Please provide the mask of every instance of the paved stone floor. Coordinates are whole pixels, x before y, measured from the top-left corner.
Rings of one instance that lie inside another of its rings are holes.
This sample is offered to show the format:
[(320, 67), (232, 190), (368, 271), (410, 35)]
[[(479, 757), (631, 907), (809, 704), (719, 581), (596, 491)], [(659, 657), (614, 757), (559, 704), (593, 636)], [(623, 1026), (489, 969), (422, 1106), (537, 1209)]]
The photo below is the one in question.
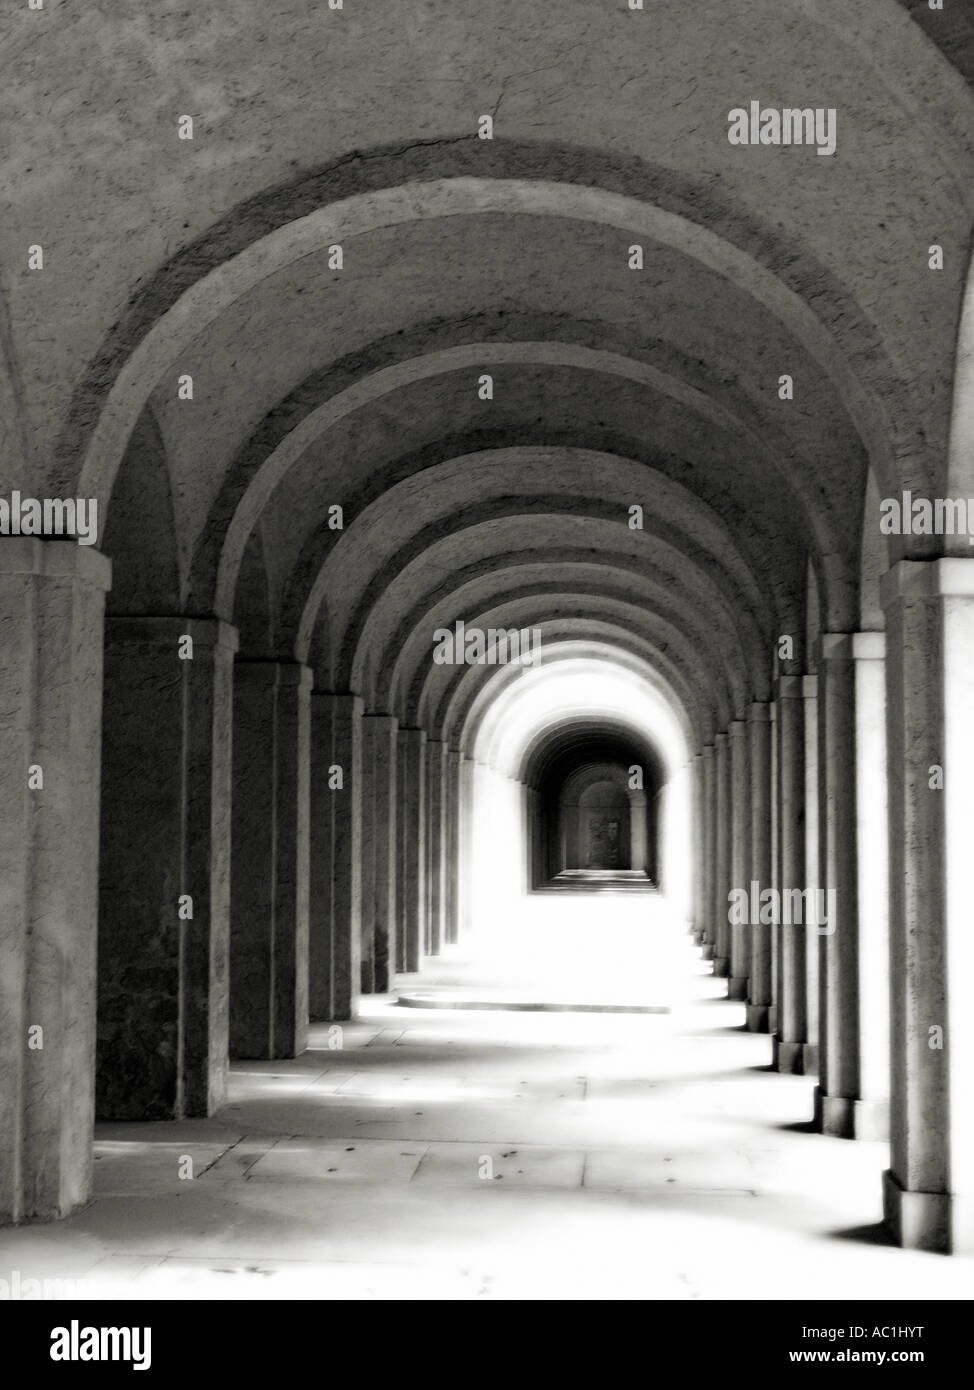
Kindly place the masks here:
[[(891, 1249), (878, 1226), (885, 1146), (826, 1139), (809, 1132), (813, 1082), (769, 1072), (770, 1040), (743, 1032), (743, 1006), (718, 999), (721, 986), (657, 909), (647, 928), (644, 907), (639, 932), (655, 932), (661, 970), (655, 997), (668, 1014), (403, 1008), (390, 998), (367, 1000), (359, 1020), (336, 1033), (315, 1025), (309, 1050), (293, 1062), (234, 1064), (229, 1108), (211, 1121), (98, 1126), (95, 1200), (63, 1223), (0, 1231), (0, 1278), (75, 1278), (80, 1296), (333, 1298), (966, 1299), (974, 1293), (974, 1262)], [(426, 990), (475, 989), (485, 960), (454, 952), (421, 978)], [(585, 899), (584, 913), (566, 927), (566, 952), (591, 944), (593, 898)], [(607, 903), (596, 928), (612, 943)], [(539, 990), (535, 972), (511, 988)], [(489, 985), (501, 988), (496, 954)], [(597, 973), (586, 1003), (599, 1002)], [(550, 948), (550, 921), (538, 941)], [(554, 990), (564, 1005), (565, 979)]]

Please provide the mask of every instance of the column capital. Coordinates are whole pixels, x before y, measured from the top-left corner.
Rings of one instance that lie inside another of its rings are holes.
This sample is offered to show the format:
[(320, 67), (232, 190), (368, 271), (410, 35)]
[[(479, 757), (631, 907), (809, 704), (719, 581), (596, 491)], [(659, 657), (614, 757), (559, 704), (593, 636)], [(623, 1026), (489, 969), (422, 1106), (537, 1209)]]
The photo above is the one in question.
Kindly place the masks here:
[(760, 702), (756, 701), (750, 703), (748, 710), (748, 720), (753, 723), (762, 722), (770, 722), (772, 715), (772, 707), (770, 702)]
[(776, 678), (776, 699), (801, 699), (804, 695), (803, 682), (805, 677), (798, 675), (781, 675)]
[(392, 720), (398, 725), (399, 721), (397, 716), (386, 711), (378, 710), (364, 710), (363, 718)]
[(715, 746), (712, 744), (705, 744), (702, 748), (702, 755), (705, 761), (707, 758), (713, 759), (715, 751)]
[(881, 601), (884, 609), (900, 599), (926, 599), (951, 596), (962, 597), (974, 597), (974, 558), (948, 557), (928, 561), (904, 560), (897, 562), (880, 579)]
[(54, 578), (75, 578), (105, 591), (111, 587), (112, 564), (108, 557), (93, 547), (80, 545), (74, 540), (46, 540), (32, 536), (4, 536), (0, 542), (0, 574), (34, 574)]
[(726, 746), (729, 740), (728, 732), (718, 732), (715, 736), (715, 748), (719, 749)]
[(818, 695), (818, 678), (817, 674), (808, 674), (801, 677), (802, 685), (802, 694), (804, 699), (815, 699)]
[(845, 633), (822, 633), (819, 640), (820, 661), (882, 660), (885, 655), (885, 632), (868, 631)]
[(747, 723), (743, 720), (734, 720), (728, 727), (727, 735), (728, 739), (741, 738), (746, 737), (747, 731)]

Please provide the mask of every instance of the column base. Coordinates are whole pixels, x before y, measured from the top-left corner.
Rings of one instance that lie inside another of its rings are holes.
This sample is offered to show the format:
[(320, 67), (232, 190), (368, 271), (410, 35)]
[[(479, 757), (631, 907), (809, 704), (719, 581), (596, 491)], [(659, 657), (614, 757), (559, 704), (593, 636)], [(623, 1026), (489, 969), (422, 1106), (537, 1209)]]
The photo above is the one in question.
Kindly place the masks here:
[(713, 973), (715, 977), (728, 978), (730, 971), (730, 962), (729, 957), (713, 955)]
[(713, 943), (707, 942), (702, 942), (701, 949), (702, 959), (705, 961), (712, 961), (714, 958), (714, 948)]
[(903, 1248), (949, 1253), (950, 1199), (948, 1194), (907, 1191), (902, 1188), (891, 1171), (887, 1169), (883, 1176), (884, 1219), (896, 1244)]
[(749, 977), (737, 977), (731, 976), (728, 980), (728, 986), (727, 999), (737, 1001), (746, 1001), (748, 993), (749, 981)]
[(748, 1031), (759, 1033), (766, 1033), (770, 1032), (769, 1006), (748, 1004), (746, 1025)]
[(777, 1033), (778, 1027), (778, 1013), (777, 1006), (772, 1003), (768, 1008), (768, 1031), (773, 1035)]
[(818, 1049), (816, 1045), (805, 1042), (787, 1042), (775, 1036), (773, 1040), (773, 1055), (772, 1068), (782, 1074), (813, 1075), (817, 1072), (818, 1062)]
[(854, 1098), (826, 1096), (818, 1085), (815, 1090), (814, 1107), (814, 1123), (817, 1130), (824, 1135), (855, 1140), (882, 1142), (889, 1140), (889, 1102)]

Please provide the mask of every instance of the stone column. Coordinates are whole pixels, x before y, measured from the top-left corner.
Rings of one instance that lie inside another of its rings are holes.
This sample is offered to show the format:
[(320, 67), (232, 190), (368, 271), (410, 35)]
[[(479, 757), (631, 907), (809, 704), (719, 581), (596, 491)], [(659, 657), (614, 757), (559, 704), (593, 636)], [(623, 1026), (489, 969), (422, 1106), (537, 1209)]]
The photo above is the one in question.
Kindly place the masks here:
[(691, 909), (692, 917), (690, 926), (691, 938), (697, 945), (702, 941), (702, 925), (705, 913), (704, 882), (703, 874), (704, 842), (703, 759), (699, 752), (690, 759), (688, 771), (691, 802), (690, 820), (692, 841), (691, 846), (692, 886)]
[[(0, 1223), (62, 1218), (87, 1200), (91, 1190), (95, 1060), (96, 964), (104, 594), (110, 583), (110, 563), (98, 551), (66, 541), (44, 541), (31, 537), (3, 537), (0, 544), (0, 941)], [(109, 806), (107, 814), (125, 816), (123, 807)]]
[(645, 791), (635, 795), (642, 798), (630, 801), (630, 869), (645, 871), (647, 866), (647, 812)]
[(396, 717), (383, 714), (366, 714), (362, 721), (362, 864), (361, 988), (363, 993), (385, 993), (392, 988), (395, 967), (397, 891), (395, 867), (397, 854), (396, 807), (398, 724)]
[(426, 744), (427, 766), (427, 859), (428, 937), (425, 950), (427, 955), (439, 955), (444, 941), (445, 910), (446, 906), (445, 883), (446, 864), (445, 845), (445, 790), (447, 745), (440, 740), (428, 739)]
[[(772, 885), (771, 764), (771, 710), (767, 703), (754, 702), (749, 709), (750, 743), (751, 838), (750, 880), (759, 884), (759, 893)], [(769, 1012), (772, 1001), (772, 926), (759, 922), (751, 925), (751, 953), (747, 1018), (748, 1030), (758, 1032), (769, 1032)]]
[[(776, 891), (780, 888), (779, 873), (779, 829), (780, 821), (778, 764), (777, 705), (773, 700), (769, 705), (771, 757), (770, 805), (771, 813), (771, 886)], [(768, 1011), (768, 1031), (773, 1037), (777, 1032), (778, 994), (780, 946), (780, 932), (776, 925), (771, 926), (771, 1004)]]
[(459, 933), (459, 856), (460, 774), (462, 755), (458, 749), (448, 748), (447, 758), (445, 818), (446, 822), (446, 912), (445, 939), (450, 943), (456, 943)]
[(713, 959), (716, 936), (716, 817), (716, 759), (715, 746), (708, 744), (702, 749), (703, 785), (704, 789), (703, 822), (704, 851), (703, 858), (705, 916), (702, 925), (701, 937), (702, 955), (705, 960)]
[(311, 847), (309, 925), (309, 1005), (311, 1018), (318, 1020), (351, 1020), (361, 977), (361, 849), (362, 701), (357, 695), (311, 691)]
[(269, 1059), (298, 1056), (307, 1045), (308, 997), (308, 911), (311, 670), (298, 664), (273, 661), (236, 661), (234, 668), (233, 808), (230, 959), (230, 1056)]
[(518, 840), (520, 859), (520, 876), (522, 891), (527, 892), (532, 888), (532, 871), (530, 846), (536, 823), (533, 816), (530, 801), (530, 790), (526, 784), (517, 779), (511, 778), (516, 790), (516, 801), (519, 809), (520, 829)]
[(529, 785), (526, 789), (529, 833), (525, 891), (531, 891), (548, 876), (549, 865), (564, 867), (564, 822), (559, 810), (556, 820), (542, 826), (539, 811), (539, 800), (535, 789)]
[(232, 1058), (274, 1057), (271, 989), (274, 947), (274, 897), (276, 885), (276, 707), (278, 664), (273, 661), (236, 661), (234, 667), (233, 712), (233, 755), (231, 888), (229, 1053)]
[[(820, 886), (819, 865), (819, 797), (820, 793), (819, 762), (818, 673), (802, 676), (802, 687), (804, 707), (805, 769), (805, 876), (806, 904), (818, 901), (817, 894)], [(803, 1064), (805, 1074), (812, 1074), (819, 1069), (819, 1007), (820, 975), (819, 956), (822, 939), (812, 922), (804, 928), (806, 1033)]]
[(647, 797), (647, 818), (649, 825), (649, 836), (651, 848), (650, 872), (658, 887), (665, 893), (669, 887), (666, 877), (667, 867), (663, 855), (656, 849), (658, 838), (658, 827), (666, 825), (667, 806), (670, 793), (668, 784), (663, 784), (651, 801)]
[[(734, 721), (729, 727), (729, 753), (731, 765), (731, 886), (748, 892), (751, 872), (751, 800), (748, 727), (745, 721)], [(735, 923), (730, 930), (730, 976), (728, 984), (728, 999), (747, 1000), (751, 954), (751, 925)]]
[[(786, 676), (777, 679), (777, 717), (778, 889), (782, 907), (789, 892), (804, 889), (805, 871), (805, 759), (802, 676)], [(778, 1071), (802, 1074), (806, 1069), (807, 1019), (805, 989), (805, 927), (781, 922), (776, 927), (778, 941), (776, 1017), (773, 1066)]]
[(860, 970), (858, 977), (860, 1026), (858, 1103), (853, 1107), (853, 1132), (859, 1138), (889, 1138), (890, 1050), (889, 835), (886, 710), (885, 633), (864, 631), (853, 636), (852, 651), (855, 664), (856, 700), (856, 751), (858, 878), (858, 924)]
[(816, 1092), (816, 1125), (822, 1132), (840, 1137), (882, 1140), (888, 1136), (888, 1010), (887, 843), (885, 765), (884, 635), (880, 633), (823, 634), (821, 640), (819, 722), (822, 778), (821, 799), (821, 883), (827, 894), (828, 923), (822, 928), (821, 1083)]
[[(566, 803), (564, 807), (566, 848), (565, 868), (577, 868), (581, 866), (580, 825), (581, 815), (579, 806), (575, 803)], [(543, 882), (548, 875), (549, 866), (545, 864), (539, 881)]]
[(237, 631), (215, 618), (155, 617), (109, 617), (105, 635), (105, 713), (99, 914), (98, 1114), (113, 1119), (159, 1119), (209, 1115), (225, 1103), (228, 1047), (233, 654), (237, 646)]
[(730, 969), (730, 937), (728, 892), (731, 886), (731, 774), (729, 740), (727, 733), (718, 733), (715, 742), (716, 817), (715, 896), (715, 935), (714, 976), (728, 977)]
[(974, 973), (974, 934), (971, 927), (971, 862), (974, 843), (974, 718), (974, 560), (901, 561), (882, 579), (882, 594), (886, 617), (887, 727), (889, 753), (891, 1001), (892, 1005), (891, 1166), (885, 1181), (885, 1215), (898, 1243), (912, 1248), (974, 1253), (974, 1119), (970, 1067), (974, 1049), (974, 1015), (969, 996)]
[[(474, 786), (475, 760), (464, 755), (460, 769), (460, 816), (459, 823), (460, 837), (459, 860), (459, 928), (461, 936), (470, 930), (472, 920), (472, 905), (471, 901), (472, 879)], [(536, 817), (532, 816), (535, 825)]]
[(421, 968), (426, 925), (426, 733), (420, 728), (400, 728), (398, 735), (398, 819), (397, 830), (400, 850), (398, 872), (401, 929), (398, 935), (398, 969), (403, 972), (416, 972)]

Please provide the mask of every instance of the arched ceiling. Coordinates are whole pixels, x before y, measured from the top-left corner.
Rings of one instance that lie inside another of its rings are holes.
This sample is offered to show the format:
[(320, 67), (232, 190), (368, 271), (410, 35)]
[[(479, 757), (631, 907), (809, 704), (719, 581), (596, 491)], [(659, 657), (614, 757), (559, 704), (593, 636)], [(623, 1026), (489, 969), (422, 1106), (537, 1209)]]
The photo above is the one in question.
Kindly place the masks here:
[(535, 771), (544, 767), (547, 749), (556, 750), (562, 746), (562, 732), (568, 730), (576, 744), (614, 734), (637, 742), (661, 784), (686, 766), (690, 745), (684, 711), (651, 663), (603, 641), (587, 645), (576, 640), (550, 646), (547, 662), (510, 678), (510, 668), (495, 671), (484, 683), (483, 700), (468, 716), (463, 732), (463, 745), (469, 756), (519, 782), (533, 780)]
[[(813, 567), (822, 630), (851, 630), (874, 605), (859, 594), (864, 567), (866, 486), (933, 492), (960, 469), (948, 447), (958, 335), (974, 215), (974, 97), (970, 91), (971, 25), (957, 4), (938, 14), (914, 0), (739, 0), (697, 0), (688, 7), (426, 0), (381, 7), (348, 0), (340, 12), (302, 0), (189, 10), (168, 0), (118, 14), (49, 0), (44, 10), (5, 13), (0, 121), (17, 135), (3, 151), (0, 215), (0, 469), (11, 486), (97, 496), (110, 517), (104, 543), (119, 571), (115, 610), (214, 613), (238, 624), (245, 652), (308, 660), (321, 687), (362, 692), (368, 705), (466, 744), (488, 699), (518, 674), (431, 663), (433, 630), (455, 623), (539, 629), (547, 646), (602, 649), (655, 674), (698, 745), (768, 692), (778, 635), (795, 638), (794, 673), (805, 668), (807, 573)], [(836, 108), (838, 152), (730, 146), (726, 113), (750, 102)], [(893, 538), (887, 556), (930, 553), (925, 539)], [(44, 272), (26, 270), (26, 247), (44, 244)], [(195, 117), (193, 141), (176, 139), (181, 114)], [(928, 269), (930, 243), (944, 245), (944, 270)], [(494, 116), (494, 140), (476, 138), (481, 114)], [(179, 399), (177, 380), (189, 374), (194, 399)]]
[[(503, 745), (507, 745), (505, 766), (510, 775), (521, 776), (521, 760), (526, 741), (503, 727), (522, 702), (538, 720), (527, 737), (553, 730), (562, 719), (597, 716), (604, 723), (610, 714), (606, 707), (606, 688), (593, 700), (593, 674), (602, 682), (608, 677), (609, 693), (625, 711), (619, 717), (632, 728), (632, 709), (625, 704), (636, 695), (640, 701), (648, 693), (661, 727), (667, 730), (669, 766), (679, 765), (688, 748), (708, 740), (687, 713), (693, 704), (668, 670), (667, 658), (651, 648), (645, 651), (626, 645), (623, 634), (609, 624), (591, 624), (589, 637), (555, 635), (543, 644), (540, 661), (531, 667), (467, 668), (449, 721), (444, 725), (464, 753), (492, 765)], [(537, 714), (539, 690), (541, 713)]]

